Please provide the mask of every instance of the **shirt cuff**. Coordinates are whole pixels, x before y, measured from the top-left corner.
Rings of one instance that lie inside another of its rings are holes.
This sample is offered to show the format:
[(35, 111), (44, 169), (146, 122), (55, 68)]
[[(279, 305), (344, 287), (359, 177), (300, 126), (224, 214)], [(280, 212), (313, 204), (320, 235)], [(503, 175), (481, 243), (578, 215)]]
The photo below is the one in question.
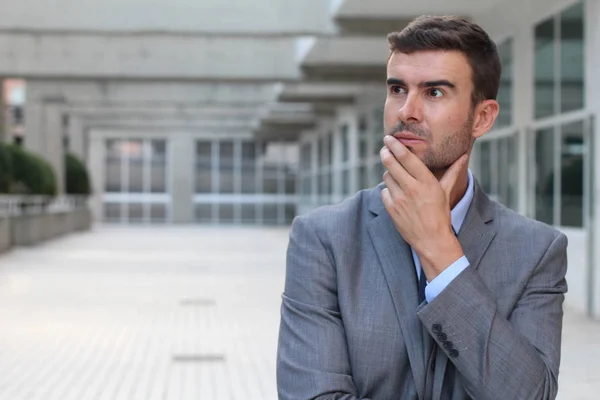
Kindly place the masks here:
[(430, 282), (429, 282), (425, 288), (425, 297), (427, 302), (430, 303), (463, 271), (470, 265), (470, 263), (464, 254), (463, 256), (451, 265), (445, 270)]

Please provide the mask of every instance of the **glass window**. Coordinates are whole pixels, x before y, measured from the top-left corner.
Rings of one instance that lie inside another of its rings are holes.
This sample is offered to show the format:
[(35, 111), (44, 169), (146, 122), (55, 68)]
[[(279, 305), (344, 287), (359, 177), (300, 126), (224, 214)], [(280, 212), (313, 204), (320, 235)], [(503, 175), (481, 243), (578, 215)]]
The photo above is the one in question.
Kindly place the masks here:
[(196, 220), (200, 222), (211, 222), (212, 218), (212, 209), (213, 205), (211, 204), (196, 204), (195, 210), (196, 212)]
[(195, 193), (210, 193), (212, 190), (212, 143), (209, 141), (198, 141), (196, 144), (196, 170)]
[[(583, 3), (579, 2), (561, 13), (537, 25), (535, 29), (535, 118), (541, 118), (551, 116), (559, 113), (582, 109), (584, 105), (584, 49), (585, 45), (584, 36), (584, 8)], [(555, 99), (559, 99), (560, 103), (556, 104)]]
[(106, 158), (105, 163), (106, 167), (105, 172), (105, 192), (121, 192), (123, 189), (121, 171), (121, 155), (119, 143), (121, 141), (113, 140), (106, 140)]
[(346, 169), (342, 171), (342, 195), (346, 195), (350, 194), (350, 171)]
[(513, 86), (513, 42), (509, 39), (498, 46), (499, 53), (502, 67), (502, 72), (498, 95), (498, 102), (500, 106), (500, 112), (495, 122), (495, 126), (500, 127), (512, 125), (512, 108)]
[(278, 224), (278, 205), (276, 204), (264, 204), (263, 207), (263, 223), (266, 225), (274, 225)]
[(549, 224), (554, 224), (554, 131), (554, 127), (536, 132), (535, 149), (536, 173), (536, 219)]
[(150, 189), (151, 193), (167, 193), (166, 160), (166, 140), (151, 140), (151, 156), (150, 163), (151, 167), (150, 176)]
[(582, 122), (566, 125), (561, 127), (561, 189), (560, 191), (561, 211), (560, 226), (583, 227), (583, 194), (584, 176), (583, 172), (584, 158), (584, 126)]
[(287, 171), (285, 177), (285, 193), (288, 194), (292, 195), (297, 193), (296, 184), (296, 176), (294, 173)]
[(349, 125), (345, 124), (341, 127), (340, 131), (341, 135), (341, 146), (342, 154), (341, 161), (346, 163), (349, 159), (349, 137), (348, 126)]
[(370, 187), (370, 182), (368, 181), (367, 168), (366, 166), (360, 166), (358, 170), (359, 180), (359, 189), (364, 189)]
[(372, 178), (375, 185), (377, 185), (382, 182), (383, 182), (383, 174), (384, 174), (386, 170), (384, 166), (381, 162), (382, 161), (377, 161), (374, 165), (373, 169), (372, 170), (373, 176)]
[(263, 173), (263, 192), (269, 194), (275, 194), (279, 192), (278, 187), (279, 178), (278, 171), (278, 165), (269, 164), (264, 166)]
[(480, 169), (480, 175), (479, 177), (482, 189), (485, 193), (490, 194), (492, 193), (492, 185), (491, 162), (491, 141), (485, 141), (480, 143), (479, 149)]
[(242, 142), (241, 185), (241, 193), (247, 194), (256, 193), (256, 145), (252, 142)]
[(144, 217), (144, 205), (141, 203), (129, 203), (128, 206), (128, 218), (129, 222), (143, 222)]
[(516, 210), (518, 206), (517, 201), (519, 169), (517, 162), (517, 153), (518, 149), (517, 136), (516, 134), (506, 138), (507, 145), (506, 164), (507, 167), (505, 168), (507, 177), (506, 200), (505, 205), (511, 209)]
[(386, 132), (384, 132), (384, 122), (383, 124), (384, 111), (383, 107), (378, 107), (374, 112), (373, 116), (374, 120), (372, 136), (373, 144), (373, 154), (379, 156), (380, 151), (383, 146), (383, 138)]
[(119, 203), (105, 203), (104, 206), (104, 220), (110, 222), (119, 222), (121, 219), (121, 204)]
[(535, 27), (535, 117), (540, 118), (553, 115), (555, 112), (555, 105), (554, 103), (555, 89), (555, 21), (553, 17)]
[(325, 166), (326, 165), (325, 152), (325, 148), (326, 144), (324, 136), (317, 139), (317, 147), (318, 157), (317, 161), (319, 165), (318, 166), (319, 169)]
[(125, 145), (127, 149), (126, 154), (129, 162), (128, 165), (128, 191), (131, 193), (144, 193), (144, 153), (142, 147), (142, 140), (132, 140), (130, 141), (125, 141)]
[(327, 143), (327, 164), (324, 165), (331, 166), (333, 163), (333, 149), (334, 151), (333, 142), (333, 132), (329, 132), (326, 137)]
[(306, 177), (302, 178), (301, 192), (303, 196), (310, 196), (312, 192), (311, 179), (311, 177)]
[(285, 210), (284, 208), (285, 216), (285, 223), (290, 224), (292, 223), (296, 215), (296, 205), (294, 204), (285, 204)]
[(222, 223), (229, 224), (234, 222), (234, 206), (235, 205), (231, 204), (222, 203), (218, 205), (219, 209), (219, 223)]
[(155, 203), (157, 204), (150, 204), (150, 218), (151, 222), (156, 223), (161, 223), (166, 222), (166, 217), (167, 212), (165, 204)]
[(241, 222), (246, 224), (254, 224), (256, 221), (256, 204), (242, 204), (241, 207)]
[(361, 115), (358, 120), (358, 124), (359, 148), (359, 159), (364, 160), (367, 158), (368, 150), (369, 133), (368, 129), (367, 118), (365, 115)]
[(303, 143), (301, 146), (301, 170), (303, 174), (308, 174), (311, 172), (312, 162), (312, 152), (311, 143)]
[(219, 143), (219, 193), (234, 193), (234, 177), (235, 173), (234, 168), (234, 143), (231, 141), (223, 141)]
[(323, 173), (319, 175), (318, 187), (318, 191), (320, 195), (328, 194), (329, 192), (329, 186), (328, 184), (329, 182), (327, 178), (327, 173)]
[(560, 57), (561, 79), (561, 111), (566, 112), (583, 108), (584, 104), (584, 13), (583, 3), (579, 3), (561, 13), (560, 36)]

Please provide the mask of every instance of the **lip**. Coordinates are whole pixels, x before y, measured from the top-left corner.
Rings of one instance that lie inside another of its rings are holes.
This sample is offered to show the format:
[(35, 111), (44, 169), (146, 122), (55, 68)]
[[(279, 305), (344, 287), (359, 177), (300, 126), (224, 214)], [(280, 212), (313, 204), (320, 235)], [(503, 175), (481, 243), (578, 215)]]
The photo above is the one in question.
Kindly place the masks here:
[(422, 138), (414, 134), (408, 133), (399, 133), (394, 135), (395, 138), (402, 143), (406, 145), (411, 145), (423, 143), (425, 142)]

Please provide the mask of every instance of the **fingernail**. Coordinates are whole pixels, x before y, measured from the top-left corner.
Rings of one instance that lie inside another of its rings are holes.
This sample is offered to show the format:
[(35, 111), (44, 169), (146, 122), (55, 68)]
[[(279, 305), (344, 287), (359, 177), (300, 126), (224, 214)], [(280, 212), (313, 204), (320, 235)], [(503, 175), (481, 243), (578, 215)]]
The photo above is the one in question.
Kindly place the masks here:
[(384, 135), (383, 141), (385, 142), (389, 142), (391, 138), (391, 136), (387, 135), (385, 137)]

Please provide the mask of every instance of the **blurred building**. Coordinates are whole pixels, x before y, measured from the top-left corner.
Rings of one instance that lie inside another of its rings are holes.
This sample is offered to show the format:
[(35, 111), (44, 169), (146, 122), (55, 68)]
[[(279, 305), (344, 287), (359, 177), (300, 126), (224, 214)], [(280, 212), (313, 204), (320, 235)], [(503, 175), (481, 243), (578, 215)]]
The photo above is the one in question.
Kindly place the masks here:
[(488, 30), (499, 45), (504, 69), (499, 100), (503, 109), (494, 130), (477, 142), (471, 167), (488, 194), (518, 212), (560, 228), (569, 236), (569, 303), (578, 309), (600, 317), (600, 254), (594, 251), (600, 244), (600, 196), (594, 196), (600, 186), (600, 143), (597, 139), (600, 78), (600, 0), (431, 0), (423, 2), (387, 0), (204, 0), (161, 0), (149, 3), (138, 0), (111, 0), (76, 3), (59, 0), (50, 7), (40, 0), (22, 0), (0, 14), (0, 75), (26, 80), (24, 145), (48, 158), (61, 176), (64, 148), (87, 160), (94, 186), (93, 207), (97, 221), (137, 223), (288, 224), (294, 216), (321, 205), (338, 202), (361, 189), (379, 184), (383, 172), (378, 153), (381, 146), (388, 32), (401, 29), (414, 17), (423, 14), (457, 14), (468, 16)]

